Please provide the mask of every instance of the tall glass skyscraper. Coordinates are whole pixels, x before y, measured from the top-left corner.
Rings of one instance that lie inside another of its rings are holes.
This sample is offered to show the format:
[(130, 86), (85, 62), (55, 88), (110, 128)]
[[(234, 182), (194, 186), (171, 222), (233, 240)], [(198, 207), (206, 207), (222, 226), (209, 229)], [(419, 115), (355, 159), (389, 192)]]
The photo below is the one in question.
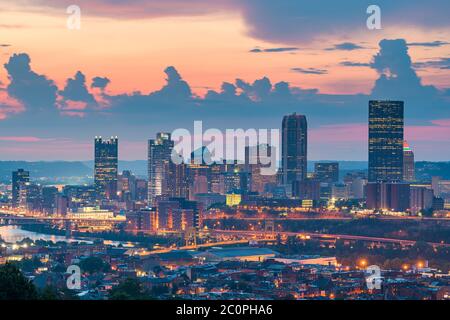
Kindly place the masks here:
[(112, 137), (103, 141), (102, 137), (95, 137), (95, 158), (94, 181), (98, 197), (101, 199), (112, 199), (116, 198), (117, 194), (118, 168), (118, 137)]
[(148, 142), (148, 177), (149, 181), (148, 188), (148, 200), (150, 205), (153, 205), (157, 196), (163, 195), (172, 189), (170, 175), (171, 154), (174, 146), (174, 142), (171, 139), (170, 133), (157, 133), (156, 139), (150, 139)]
[(407, 141), (404, 141), (403, 158), (403, 180), (409, 182), (415, 181), (415, 159), (413, 150), (412, 150)]
[(404, 130), (404, 101), (370, 101), (369, 104), (369, 168), (369, 182), (401, 182), (403, 179), (403, 152)]
[(22, 169), (18, 169), (18, 170), (13, 172), (12, 175), (12, 206), (15, 207), (19, 207), (20, 201), (20, 194), (21, 188), (23, 188), (25, 184), (29, 182), (29, 171), (26, 171)]
[(284, 116), (282, 123), (282, 183), (286, 185), (290, 185), (295, 181), (301, 181), (306, 179), (307, 175), (307, 121), (305, 116), (294, 113), (295, 114)]

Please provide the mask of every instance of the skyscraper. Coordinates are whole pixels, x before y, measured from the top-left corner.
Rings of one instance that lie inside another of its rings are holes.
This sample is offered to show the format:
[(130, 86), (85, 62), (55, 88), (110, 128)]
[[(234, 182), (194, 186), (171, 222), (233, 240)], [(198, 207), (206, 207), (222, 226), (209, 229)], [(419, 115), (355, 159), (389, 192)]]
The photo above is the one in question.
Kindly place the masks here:
[(100, 137), (95, 137), (95, 157), (94, 182), (98, 196), (102, 199), (114, 199), (117, 195), (118, 167), (118, 137), (111, 137), (110, 139), (104, 140)]
[(319, 180), (321, 182), (331, 183), (335, 183), (339, 181), (339, 163), (335, 162), (331, 162), (333, 163), (315, 163), (315, 179)]
[(12, 206), (15, 207), (19, 207), (20, 197), (20, 193), (21, 187), (22, 189), (24, 185), (29, 182), (29, 171), (26, 171), (22, 169), (18, 169), (18, 170), (13, 172), (12, 175)]
[(301, 181), (306, 179), (307, 173), (307, 121), (305, 116), (294, 114), (283, 117), (282, 128), (282, 183), (286, 185), (290, 185), (295, 181)]
[(404, 141), (403, 156), (403, 180), (406, 181), (410, 182), (415, 180), (415, 163), (414, 154), (407, 141)]
[(379, 181), (390, 182), (398, 182), (403, 180), (403, 151), (404, 129), (404, 103), (401, 101), (369, 101), (369, 182), (375, 182)]
[(148, 142), (148, 177), (149, 181), (148, 188), (148, 198), (149, 204), (154, 205), (156, 197), (167, 193), (172, 187), (170, 181), (174, 179), (169, 179), (169, 173), (172, 151), (174, 146), (174, 142), (171, 139), (170, 133), (157, 133), (156, 139), (150, 139)]

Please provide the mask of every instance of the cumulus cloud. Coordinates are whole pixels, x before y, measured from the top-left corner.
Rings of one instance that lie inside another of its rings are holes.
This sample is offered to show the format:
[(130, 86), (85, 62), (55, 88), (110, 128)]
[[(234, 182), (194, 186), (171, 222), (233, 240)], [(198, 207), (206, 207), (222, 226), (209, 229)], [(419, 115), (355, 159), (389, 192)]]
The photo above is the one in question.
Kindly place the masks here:
[(405, 39), (385, 40), (379, 42), (380, 50), (374, 57), (371, 67), (377, 71), (380, 76), (376, 82), (372, 92), (374, 96), (390, 98), (402, 98), (414, 96), (415, 97), (430, 97), (435, 95), (437, 90), (431, 86), (424, 86), (412, 66), (411, 58), (408, 53), (408, 48)]
[[(288, 113), (297, 112), (307, 115), (311, 129), (316, 131), (325, 126), (367, 122), (367, 104), (370, 99), (401, 99), (405, 101), (405, 110), (407, 122), (416, 126), (426, 125), (430, 126), (430, 121), (438, 119), (450, 119), (450, 96), (432, 86), (424, 86), (414, 70), (406, 41), (402, 39), (380, 41), (379, 50), (370, 63), (363, 65), (374, 69), (379, 74), (370, 95), (359, 94), (353, 95), (324, 94), (315, 89), (307, 89), (289, 84), (283, 81), (273, 83), (269, 77), (263, 77), (254, 81), (242, 78), (224, 82), (219, 90), (209, 90), (204, 97), (199, 97), (192, 93), (190, 85), (176, 68), (172, 66), (165, 69), (166, 82), (160, 90), (146, 94), (137, 92), (116, 95), (103, 92), (102, 96), (107, 102), (107, 108), (91, 108), (86, 113), (86, 102), (93, 102), (92, 93), (86, 87), (86, 79), (81, 72), (70, 78), (60, 92), (60, 98), (66, 103), (64, 113), (55, 118), (37, 119), (24, 113), (18, 113), (13, 117), (8, 115), (1, 121), (0, 136), (18, 136), (17, 130), (23, 135), (32, 136), (43, 135), (50, 130), (56, 134), (63, 134), (75, 139), (82, 137), (89, 139), (97, 134), (113, 134), (125, 139), (141, 141), (162, 130), (170, 131), (181, 127), (190, 128), (194, 120), (203, 120), (205, 127), (228, 128), (279, 128), (282, 116)], [(9, 81), (17, 83), (18, 79), (38, 79), (21, 87), (33, 93), (37, 88), (47, 88), (52, 81), (41, 75), (36, 75), (29, 67), (29, 59), (19, 63), (13, 59), (13, 63), (7, 67), (14, 69)], [(334, 147), (322, 140), (321, 148)], [(16, 92), (16, 96), (24, 96), (26, 92)], [(51, 110), (55, 107), (48, 103), (45, 107)], [(16, 64), (22, 66), (22, 72), (18, 72)], [(4, 89), (5, 95), (9, 88), (10, 84)], [(36, 108), (33, 104), (28, 108)], [(28, 120), (24, 126), (24, 120)]]
[(66, 85), (64, 89), (60, 93), (61, 97), (66, 100), (76, 101), (80, 102), (93, 103), (95, 102), (93, 95), (89, 92), (86, 86), (86, 78), (84, 74), (80, 71), (78, 71), (73, 78), (67, 79)]
[(45, 75), (38, 74), (31, 69), (29, 56), (25, 53), (12, 55), (9, 60), (4, 66), (7, 71), (10, 82), (7, 88), (8, 95), (16, 99), (25, 105), (27, 111), (37, 112), (50, 111), (55, 105), (57, 94), (57, 88), (53, 81), (48, 79)]
[(92, 80), (91, 88), (98, 88), (102, 90), (104, 90), (110, 82), (110, 81), (111, 80), (106, 77), (94, 77)]
[(166, 80), (167, 82), (165, 86), (160, 90), (153, 93), (152, 96), (156, 98), (183, 99), (187, 99), (192, 96), (192, 92), (190, 87), (188, 83), (184, 81), (178, 71), (172, 66), (168, 66), (164, 71), (167, 76)]

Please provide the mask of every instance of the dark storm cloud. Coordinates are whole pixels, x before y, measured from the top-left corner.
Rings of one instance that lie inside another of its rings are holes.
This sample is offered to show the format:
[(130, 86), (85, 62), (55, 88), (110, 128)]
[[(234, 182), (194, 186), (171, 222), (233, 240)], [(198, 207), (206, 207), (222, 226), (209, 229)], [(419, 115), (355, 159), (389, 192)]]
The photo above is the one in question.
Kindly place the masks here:
[(422, 61), (424, 62), (417, 62), (412, 65), (416, 68), (428, 68), (447, 69), (445, 70), (450, 69), (450, 58), (439, 58), (441, 59)]
[[(83, 8), (87, 14), (110, 17), (118, 19), (153, 18), (168, 16), (191, 16), (215, 13), (228, 12), (238, 13), (243, 17), (248, 33), (256, 38), (277, 43), (291, 43), (308, 42), (318, 38), (333, 35), (347, 35), (351, 33), (367, 32), (366, 23), (368, 15), (366, 11), (369, 6), (375, 4), (381, 8), (383, 28), (397, 27), (440, 28), (449, 26), (448, 12), (450, 12), (450, 1), (446, 0), (413, 1), (407, 0), (379, 0), (374, 3), (372, 0), (348, 0), (344, 1), (310, 0), (213, 0), (155, 0), (151, 1), (141, 0), (126, 1), (108, 0), (78, 0), (76, 4)], [(74, 3), (70, 0), (30, 0), (21, 2), (25, 5), (39, 5), (46, 11), (50, 8), (59, 9)]]
[(294, 67), (296, 68), (291, 68), (292, 71), (305, 74), (309, 74), (320, 75), (327, 74), (328, 72), (327, 70), (314, 68), (306, 68)]
[(106, 77), (94, 77), (92, 80), (91, 88), (96, 88), (105, 89), (110, 82), (110, 81), (111, 80)]
[(340, 50), (347, 51), (351, 51), (360, 49), (364, 49), (365, 47), (362, 46), (351, 42), (345, 42), (343, 43), (335, 44), (333, 47), (325, 49), (328, 51)]
[(449, 42), (441, 41), (433, 41), (429, 42), (415, 42), (406, 44), (410, 47), (413, 46), (430, 47), (439, 47), (450, 44)]
[(257, 47), (253, 49), (248, 52), (255, 53), (275, 53), (290, 52), (294, 52), (299, 50), (299, 48), (295, 47), (288, 47), (270, 48), (265, 48), (267, 49)]
[(347, 61), (343, 61), (339, 63), (339, 64), (343, 66), (354, 67), (370, 67), (371, 65), (370, 63), (358, 62)]
[(238, 3), (249, 29), (249, 33), (254, 37), (270, 41), (288, 43), (308, 42), (321, 36), (334, 35), (346, 35), (350, 33), (367, 32), (366, 21), (368, 15), (366, 11), (369, 5), (376, 4), (381, 8), (383, 29), (392, 26), (416, 26), (420, 28), (426, 28), (445, 27), (449, 25), (448, 13), (450, 9), (450, 2), (446, 0), (415, 1), (397, 0), (399, 1), (384, 0), (374, 1), (368, 0), (326, 1), (322, 0), (315, 1), (303, 0), (284, 0), (280, 1), (266, 0), (255, 1), (251, 0), (243, 0)]

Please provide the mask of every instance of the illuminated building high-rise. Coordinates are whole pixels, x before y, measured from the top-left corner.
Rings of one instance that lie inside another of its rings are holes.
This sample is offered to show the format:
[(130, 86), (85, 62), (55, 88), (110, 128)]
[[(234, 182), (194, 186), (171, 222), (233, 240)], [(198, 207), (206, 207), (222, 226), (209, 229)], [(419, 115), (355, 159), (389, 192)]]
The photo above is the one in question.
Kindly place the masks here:
[(26, 171), (22, 169), (18, 169), (18, 170), (13, 172), (12, 175), (12, 206), (14, 207), (18, 207), (20, 203), (20, 193), (21, 187), (22, 189), (24, 185), (29, 182), (29, 171)]
[(369, 182), (399, 182), (403, 180), (403, 152), (404, 130), (404, 103), (401, 101), (369, 101)]
[(262, 195), (267, 192), (267, 187), (276, 185), (277, 181), (277, 177), (276, 172), (270, 174), (270, 168), (276, 166), (271, 162), (276, 160), (275, 153), (277, 152), (276, 148), (267, 144), (262, 144), (254, 146), (247, 146), (245, 149), (245, 170), (250, 174), (250, 192), (257, 192)]
[(403, 156), (403, 180), (406, 181), (410, 182), (415, 180), (415, 163), (414, 154), (407, 141), (404, 141)]
[(335, 162), (331, 163), (315, 163), (315, 179), (319, 180), (321, 182), (331, 183), (335, 183), (339, 181), (339, 163)]
[(282, 183), (285, 185), (291, 185), (295, 181), (301, 181), (307, 178), (307, 121), (305, 115), (300, 115), (293, 113), (295, 114), (284, 116), (282, 123)]
[(118, 168), (118, 137), (113, 137), (105, 140), (100, 137), (95, 137), (95, 163), (94, 182), (98, 196), (102, 199), (112, 199), (116, 198), (117, 194)]
[(171, 139), (170, 133), (157, 133), (156, 139), (150, 139), (148, 142), (148, 195), (149, 204), (154, 205), (157, 196), (166, 195), (171, 188), (174, 188), (170, 184), (171, 179), (169, 179), (171, 156), (174, 145), (174, 143)]

